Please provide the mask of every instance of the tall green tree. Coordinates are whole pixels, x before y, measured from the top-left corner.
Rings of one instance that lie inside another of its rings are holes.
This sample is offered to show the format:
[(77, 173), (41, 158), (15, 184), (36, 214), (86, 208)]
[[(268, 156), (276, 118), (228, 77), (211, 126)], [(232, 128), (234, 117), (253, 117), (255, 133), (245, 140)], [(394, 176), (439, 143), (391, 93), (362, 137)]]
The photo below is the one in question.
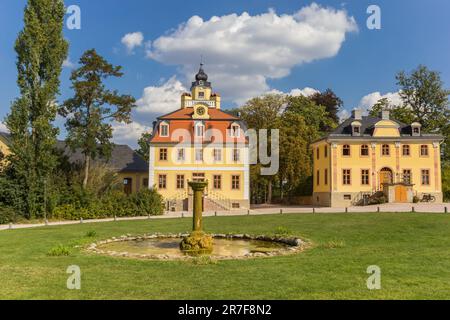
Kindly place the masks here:
[(143, 157), (146, 162), (149, 162), (150, 143), (150, 139), (152, 134), (149, 132), (143, 132), (141, 136), (138, 141), (138, 144), (139, 148), (135, 151), (142, 157)]
[[(270, 129), (279, 129), (279, 125), (282, 113), (286, 103), (286, 98), (284, 95), (276, 94), (267, 94), (250, 100), (242, 107), (234, 113), (240, 112), (241, 119), (245, 121), (249, 128), (256, 130), (257, 134), (259, 134), (259, 130), (264, 129), (268, 130), (269, 137), (268, 141), (270, 141)], [(262, 194), (267, 203), (272, 203), (272, 189), (274, 180), (278, 177), (274, 176), (260, 176), (260, 164), (251, 166), (250, 174), (252, 183), (251, 187), (252, 197), (254, 198), (260, 198)], [(250, 152), (259, 152), (259, 150), (253, 150)]]
[(378, 117), (380, 113), (384, 110), (390, 110), (391, 118), (395, 119), (406, 124), (410, 124), (415, 121), (416, 117), (413, 112), (410, 108), (404, 105), (394, 105), (390, 103), (389, 99), (385, 98), (382, 98), (369, 109), (369, 115), (374, 117)]
[(311, 98), (302, 96), (288, 97), (286, 109), (281, 117), (280, 140), (280, 168), (279, 173), (280, 188), (282, 192), (287, 192), (289, 197), (297, 190), (307, 190), (312, 191), (311, 179), (312, 175), (312, 150), (310, 147), (311, 143), (322, 136), (329, 130), (335, 127), (336, 123), (326, 110), (325, 106), (316, 104)]
[(6, 124), (11, 134), (11, 152), (10, 161), (14, 163), (15, 176), (22, 189), (26, 204), (24, 208), (26, 217), (34, 217), (40, 215), (45, 207), (44, 203), (46, 184), (57, 164), (57, 157), (55, 153), (55, 147), (58, 130), (52, 125), (57, 113), (56, 98), (59, 93), (59, 79), (63, 62), (67, 58), (68, 44), (63, 35), (63, 27), (65, 8), (62, 0), (29, 0), (24, 11), (24, 26), (15, 43), (15, 50), (17, 54), (18, 85), (21, 96), (15, 100), (7, 117)]
[(450, 91), (443, 87), (443, 83), (438, 72), (430, 70), (425, 66), (420, 65), (414, 70), (408, 74), (403, 71), (399, 72), (396, 77), (398, 86), (400, 87), (400, 95), (404, 106), (409, 107), (415, 115), (416, 121), (420, 122), (425, 130), (432, 131), (439, 130), (448, 125), (449, 119), (448, 98)]
[(84, 171), (83, 188), (87, 187), (89, 179), (89, 170), (91, 161), (99, 156), (106, 159), (110, 158), (112, 147), (112, 121), (127, 123), (131, 123), (131, 111), (135, 104), (135, 98), (130, 95), (121, 95), (116, 90), (112, 91), (107, 89), (103, 82), (111, 77), (118, 78), (122, 77), (121, 66), (114, 66), (108, 62), (93, 49), (85, 52), (79, 60), (80, 67), (72, 72), (71, 78), (74, 97), (66, 100), (60, 110), (60, 114), (67, 117), (66, 125), (67, 133), (66, 141), (72, 150), (80, 149), (84, 156)]
[[(342, 100), (330, 89), (327, 89), (323, 92), (318, 92), (312, 95), (310, 98), (316, 105), (320, 105), (325, 107), (325, 111), (327, 112), (329, 117), (336, 126), (339, 122), (339, 118), (338, 114), (341, 109), (344, 105)], [(324, 131), (328, 131), (332, 129), (331, 127), (320, 128)]]
[(420, 65), (417, 68), (408, 74), (403, 71), (398, 73), (396, 77), (400, 90), (400, 94), (405, 108), (410, 108), (415, 118), (414, 120), (421, 123), (424, 131), (433, 132), (438, 132), (444, 135), (445, 139), (443, 148), (444, 152), (444, 161), (450, 160), (450, 115), (448, 98), (450, 91), (445, 88), (440, 76), (439, 72), (430, 70), (426, 66)]

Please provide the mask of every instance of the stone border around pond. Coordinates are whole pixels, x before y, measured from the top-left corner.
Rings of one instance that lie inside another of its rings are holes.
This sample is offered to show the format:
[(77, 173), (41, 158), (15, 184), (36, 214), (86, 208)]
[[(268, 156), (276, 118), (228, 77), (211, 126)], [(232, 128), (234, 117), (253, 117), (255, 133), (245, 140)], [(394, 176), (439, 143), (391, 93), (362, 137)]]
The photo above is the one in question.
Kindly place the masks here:
[[(254, 258), (290, 255), (303, 251), (307, 244), (306, 242), (296, 237), (271, 236), (261, 235), (256, 236), (247, 234), (211, 234), (212, 237), (218, 239), (232, 239), (255, 240), (280, 243), (288, 246), (278, 250), (269, 252), (259, 252), (249, 253), (245, 255), (233, 256), (215, 256), (211, 259), (218, 260), (238, 260)], [(96, 242), (87, 246), (87, 251), (102, 255), (106, 255), (114, 257), (119, 257), (154, 260), (190, 260), (195, 258), (195, 257), (187, 255), (181, 257), (167, 254), (140, 254), (107, 250), (102, 250), (99, 246), (106, 244), (115, 242), (134, 241), (142, 241), (152, 239), (172, 239), (177, 238), (181, 239), (189, 234), (185, 233), (173, 234), (161, 234), (157, 233), (155, 234), (134, 236), (130, 234), (119, 236), (121, 237), (113, 237), (109, 239)]]

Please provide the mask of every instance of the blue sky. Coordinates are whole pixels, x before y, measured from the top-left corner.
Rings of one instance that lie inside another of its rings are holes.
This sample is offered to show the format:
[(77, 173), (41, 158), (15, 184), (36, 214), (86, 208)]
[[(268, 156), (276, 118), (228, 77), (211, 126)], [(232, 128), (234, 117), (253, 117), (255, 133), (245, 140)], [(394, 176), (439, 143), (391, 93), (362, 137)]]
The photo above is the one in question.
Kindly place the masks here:
[[(81, 30), (65, 30), (65, 35), (70, 43), (70, 61), (75, 65), (82, 52), (93, 47), (112, 63), (122, 65), (125, 77), (107, 83), (122, 92), (131, 94), (140, 100), (139, 109), (133, 113), (134, 125), (126, 126), (117, 125), (114, 141), (134, 145), (136, 138), (142, 130), (146, 130), (157, 115), (178, 107), (179, 93), (188, 87), (200, 60), (200, 55), (204, 54), (205, 68), (215, 89), (222, 94), (224, 108), (234, 107), (253, 95), (271, 91), (290, 92), (294, 89), (302, 93), (305, 87), (320, 90), (330, 88), (342, 98), (348, 111), (358, 106), (365, 107), (385, 94), (395, 102), (397, 89), (394, 75), (401, 70), (411, 70), (421, 63), (440, 72), (446, 87), (450, 86), (449, 42), (450, 26), (450, 2), (445, 0), (415, 1), (411, 0), (367, 1), (316, 1), (317, 7), (309, 1), (224, 0), (220, 1), (173, 1), (65, 0), (66, 5), (78, 5), (81, 10)], [(8, 113), (10, 103), (17, 95), (14, 41), (21, 27), (25, 0), (2, 0), (0, 7), (0, 119)], [(371, 3), (381, 7), (381, 30), (370, 30), (366, 28), (367, 8)], [(65, 67), (61, 77), (61, 101), (70, 96), (70, 67)], [(138, 37), (133, 48), (127, 48), (123, 36), (138, 32), (144, 39)], [(56, 122), (61, 128), (61, 138), (64, 134), (62, 118)], [(219, 41), (217, 35), (225, 35)]]

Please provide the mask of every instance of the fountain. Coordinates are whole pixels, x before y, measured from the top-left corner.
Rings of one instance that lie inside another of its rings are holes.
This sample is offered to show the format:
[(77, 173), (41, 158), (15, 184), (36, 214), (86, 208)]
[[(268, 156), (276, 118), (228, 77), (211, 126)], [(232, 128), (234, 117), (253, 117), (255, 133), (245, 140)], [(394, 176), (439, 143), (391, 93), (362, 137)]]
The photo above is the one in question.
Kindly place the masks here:
[(208, 182), (188, 182), (193, 191), (193, 223), (192, 232), (188, 234), (153, 234), (136, 236), (124, 235), (90, 244), (87, 248), (88, 251), (115, 257), (124, 257), (141, 259), (164, 260), (182, 260), (191, 259), (200, 255), (207, 255), (212, 258), (221, 260), (228, 259), (239, 259), (285, 255), (298, 253), (306, 247), (303, 241), (295, 237), (281, 236), (277, 235), (271, 236), (262, 235), (254, 236), (246, 234), (208, 234), (203, 231), (202, 209), (203, 205), (203, 194)]
[(206, 234), (203, 230), (202, 212), (203, 202), (203, 193), (208, 183), (206, 182), (195, 181), (187, 183), (193, 190), (193, 230), (188, 236), (184, 237), (180, 244), (180, 248), (184, 253), (193, 255), (206, 254), (210, 254), (213, 249), (213, 239), (211, 235)]

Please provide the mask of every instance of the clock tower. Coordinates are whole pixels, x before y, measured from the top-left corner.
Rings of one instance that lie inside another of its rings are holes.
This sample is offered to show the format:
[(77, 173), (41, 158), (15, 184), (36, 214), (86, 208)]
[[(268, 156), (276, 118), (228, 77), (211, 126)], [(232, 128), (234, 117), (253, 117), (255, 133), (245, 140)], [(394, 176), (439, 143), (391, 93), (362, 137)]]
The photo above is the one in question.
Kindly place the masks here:
[(201, 64), (189, 91), (181, 95), (181, 108), (161, 116), (154, 122), (153, 133), (150, 139), (149, 162), (149, 187), (154, 188), (163, 196), (167, 211), (184, 211), (192, 209), (193, 202), (192, 193), (189, 187), (189, 181), (203, 181), (208, 183), (207, 188), (203, 201), (203, 210), (207, 211), (248, 209), (250, 200), (249, 191), (250, 179), (248, 142), (245, 133), (247, 125), (236, 116), (220, 110), (220, 95), (212, 91), (211, 83)]
[(208, 108), (220, 109), (220, 95), (212, 92), (211, 82), (208, 81), (208, 76), (205, 72), (203, 68), (203, 64), (200, 64), (199, 70), (195, 77), (195, 81), (192, 82), (191, 88), (191, 92), (183, 94), (181, 100), (181, 108), (193, 107), (199, 104), (203, 104)]

